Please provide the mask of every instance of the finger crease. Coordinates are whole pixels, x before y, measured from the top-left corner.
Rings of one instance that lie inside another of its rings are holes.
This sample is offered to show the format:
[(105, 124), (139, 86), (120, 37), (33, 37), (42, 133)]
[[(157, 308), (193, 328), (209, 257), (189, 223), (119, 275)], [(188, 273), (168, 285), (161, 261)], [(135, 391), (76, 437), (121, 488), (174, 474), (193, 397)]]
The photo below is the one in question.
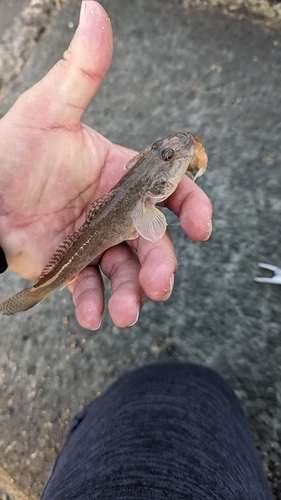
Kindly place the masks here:
[(84, 77), (89, 78), (99, 85), (101, 83), (102, 79), (100, 76), (93, 72), (85, 70), (86, 69), (80, 68), (79, 68), (81, 73)]

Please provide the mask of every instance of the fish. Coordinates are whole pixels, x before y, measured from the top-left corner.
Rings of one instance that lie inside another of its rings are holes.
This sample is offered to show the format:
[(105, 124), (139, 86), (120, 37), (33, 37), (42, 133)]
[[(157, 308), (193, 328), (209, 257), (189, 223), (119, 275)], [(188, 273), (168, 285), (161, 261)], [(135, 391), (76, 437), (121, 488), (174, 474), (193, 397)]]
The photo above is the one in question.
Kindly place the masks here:
[(204, 173), (207, 167), (208, 158), (200, 140), (196, 135), (184, 131), (172, 134), (151, 144), (139, 153), (125, 165), (126, 172), (116, 185), (111, 188), (109, 192), (94, 201), (85, 211), (85, 221), (80, 228), (67, 237), (59, 246), (43, 270), (37, 282), (31, 287), (23, 290), (0, 303), (0, 310), (5, 316), (28, 310), (39, 304), (53, 291), (60, 286), (64, 287), (74, 280), (80, 271), (108, 249), (124, 241), (136, 238), (140, 236), (154, 243), (162, 238), (166, 230), (167, 225), (165, 216), (155, 205), (165, 200), (174, 192), (185, 173), (189, 172), (194, 181)]

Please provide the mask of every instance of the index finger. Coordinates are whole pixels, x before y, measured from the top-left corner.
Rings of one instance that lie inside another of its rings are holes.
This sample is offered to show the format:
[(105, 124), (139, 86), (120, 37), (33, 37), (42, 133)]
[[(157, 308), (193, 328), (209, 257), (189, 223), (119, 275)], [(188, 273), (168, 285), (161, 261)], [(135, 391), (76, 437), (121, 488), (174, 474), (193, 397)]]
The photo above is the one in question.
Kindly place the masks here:
[(185, 175), (172, 195), (164, 202), (164, 206), (170, 209), (179, 218), (181, 227), (190, 238), (195, 241), (205, 241), (210, 237), (212, 229), (212, 224), (211, 220), (212, 216), (212, 205), (208, 197), (201, 188)]

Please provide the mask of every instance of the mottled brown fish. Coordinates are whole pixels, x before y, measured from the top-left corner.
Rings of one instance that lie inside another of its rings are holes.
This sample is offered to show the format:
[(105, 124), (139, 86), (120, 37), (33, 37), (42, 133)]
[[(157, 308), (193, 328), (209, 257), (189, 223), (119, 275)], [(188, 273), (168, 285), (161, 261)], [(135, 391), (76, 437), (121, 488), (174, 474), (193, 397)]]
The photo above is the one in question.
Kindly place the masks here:
[(106, 194), (92, 203), (86, 212), (86, 219), (82, 226), (62, 242), (42, 272), (37, 283), (33, 286), (22, 291), (0, 303), (0, 311), (7, 315), (30, 309), (41, 302), (54, 290), (58, 287), (70, 283), (80, 271), (88, 265), (99, 255), (109, 248), (129, 239), (133, 239), (139, 236), (154, 242), (162, 238), (166, 230), (166, 219), (162, 212), (156, 208), (155, 204), (161, 202), (170, 196), (176, 188), (186, 171), (190, 172), (194, 180), (205, 172), (208, 159), (200, 140), (189, 132), (179, 132), (157, 141), (147, 147), (125, 165), (127, 172), (115, 186)]

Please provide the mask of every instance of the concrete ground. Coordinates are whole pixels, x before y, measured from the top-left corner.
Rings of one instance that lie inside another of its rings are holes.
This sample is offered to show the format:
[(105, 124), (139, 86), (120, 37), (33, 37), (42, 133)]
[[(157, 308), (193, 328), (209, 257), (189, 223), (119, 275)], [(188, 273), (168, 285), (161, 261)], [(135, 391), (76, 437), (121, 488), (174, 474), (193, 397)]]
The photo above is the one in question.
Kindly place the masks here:
[[(141, 0), (103, 0), (103, 4), (110, 15), (115, 36), (115, 51), (113, 63), (102, 87), (84, 115), (84, 121), (115, 142), (138, 149), (171, 132), (188, 129), (201, 137), (209, 156), (209, 169), (199, 182), (214, 204), (213, 235), (207, 243), (193, 243), (184, 235), (173, 216), (168, 216), (180, 266), (172, 297), (165, 303), (147, 302), (136, 325), (122, 330), (114, 326), (106, 312), (99, 332), (93, 332), (82, 329), (76, 322), (70, 295), (67, 290), (56, 292), (35, 310), (13, 317), (1, 317), (0, 384), (0, 499), (16, 500), (38, 498), (71, 419), (82, 407), (125, 371), (152, 361), (192, 361), (213, 367), (231, 383), (240, 399), (276, 499), (281, 500), (281, 287), (254, 283), (259, 261), (281, 265), (281, 231), (280, 103), (281, 37), (279, 31), (256, 23), (250, 18), (236, 19), (223, 15), (222, 10), (187, 8), (183, 1)], [(78, 2), (73, 1), (58, 12), (34, 49), (11, 90), (0, 104), (0, 115), (4, 114), (23, 91), (41, 78), (63, 53), (73, 35), (79, 14)], [(0, 300), (21, 289), (24, 281), (7, 272), (0, 279)]]
[(13, 83), (44, 33), (50, 23), (50, 19), (55, 15), (62, 6), (71, 2), (71, 0), (8, 0), (0, 0), (0, 101), (12, 87)]
[(0, 0), (0, 10), (1, 14), (0, 19), (0, 37), (1, 43), (3, 40), (3, 35), (6, 30), (10, 28), (13, 23), (14, 19), (21, 11), (25, 7), (29, 4), (29, 0), (11, 0), (8, 2), (5, 0)]

